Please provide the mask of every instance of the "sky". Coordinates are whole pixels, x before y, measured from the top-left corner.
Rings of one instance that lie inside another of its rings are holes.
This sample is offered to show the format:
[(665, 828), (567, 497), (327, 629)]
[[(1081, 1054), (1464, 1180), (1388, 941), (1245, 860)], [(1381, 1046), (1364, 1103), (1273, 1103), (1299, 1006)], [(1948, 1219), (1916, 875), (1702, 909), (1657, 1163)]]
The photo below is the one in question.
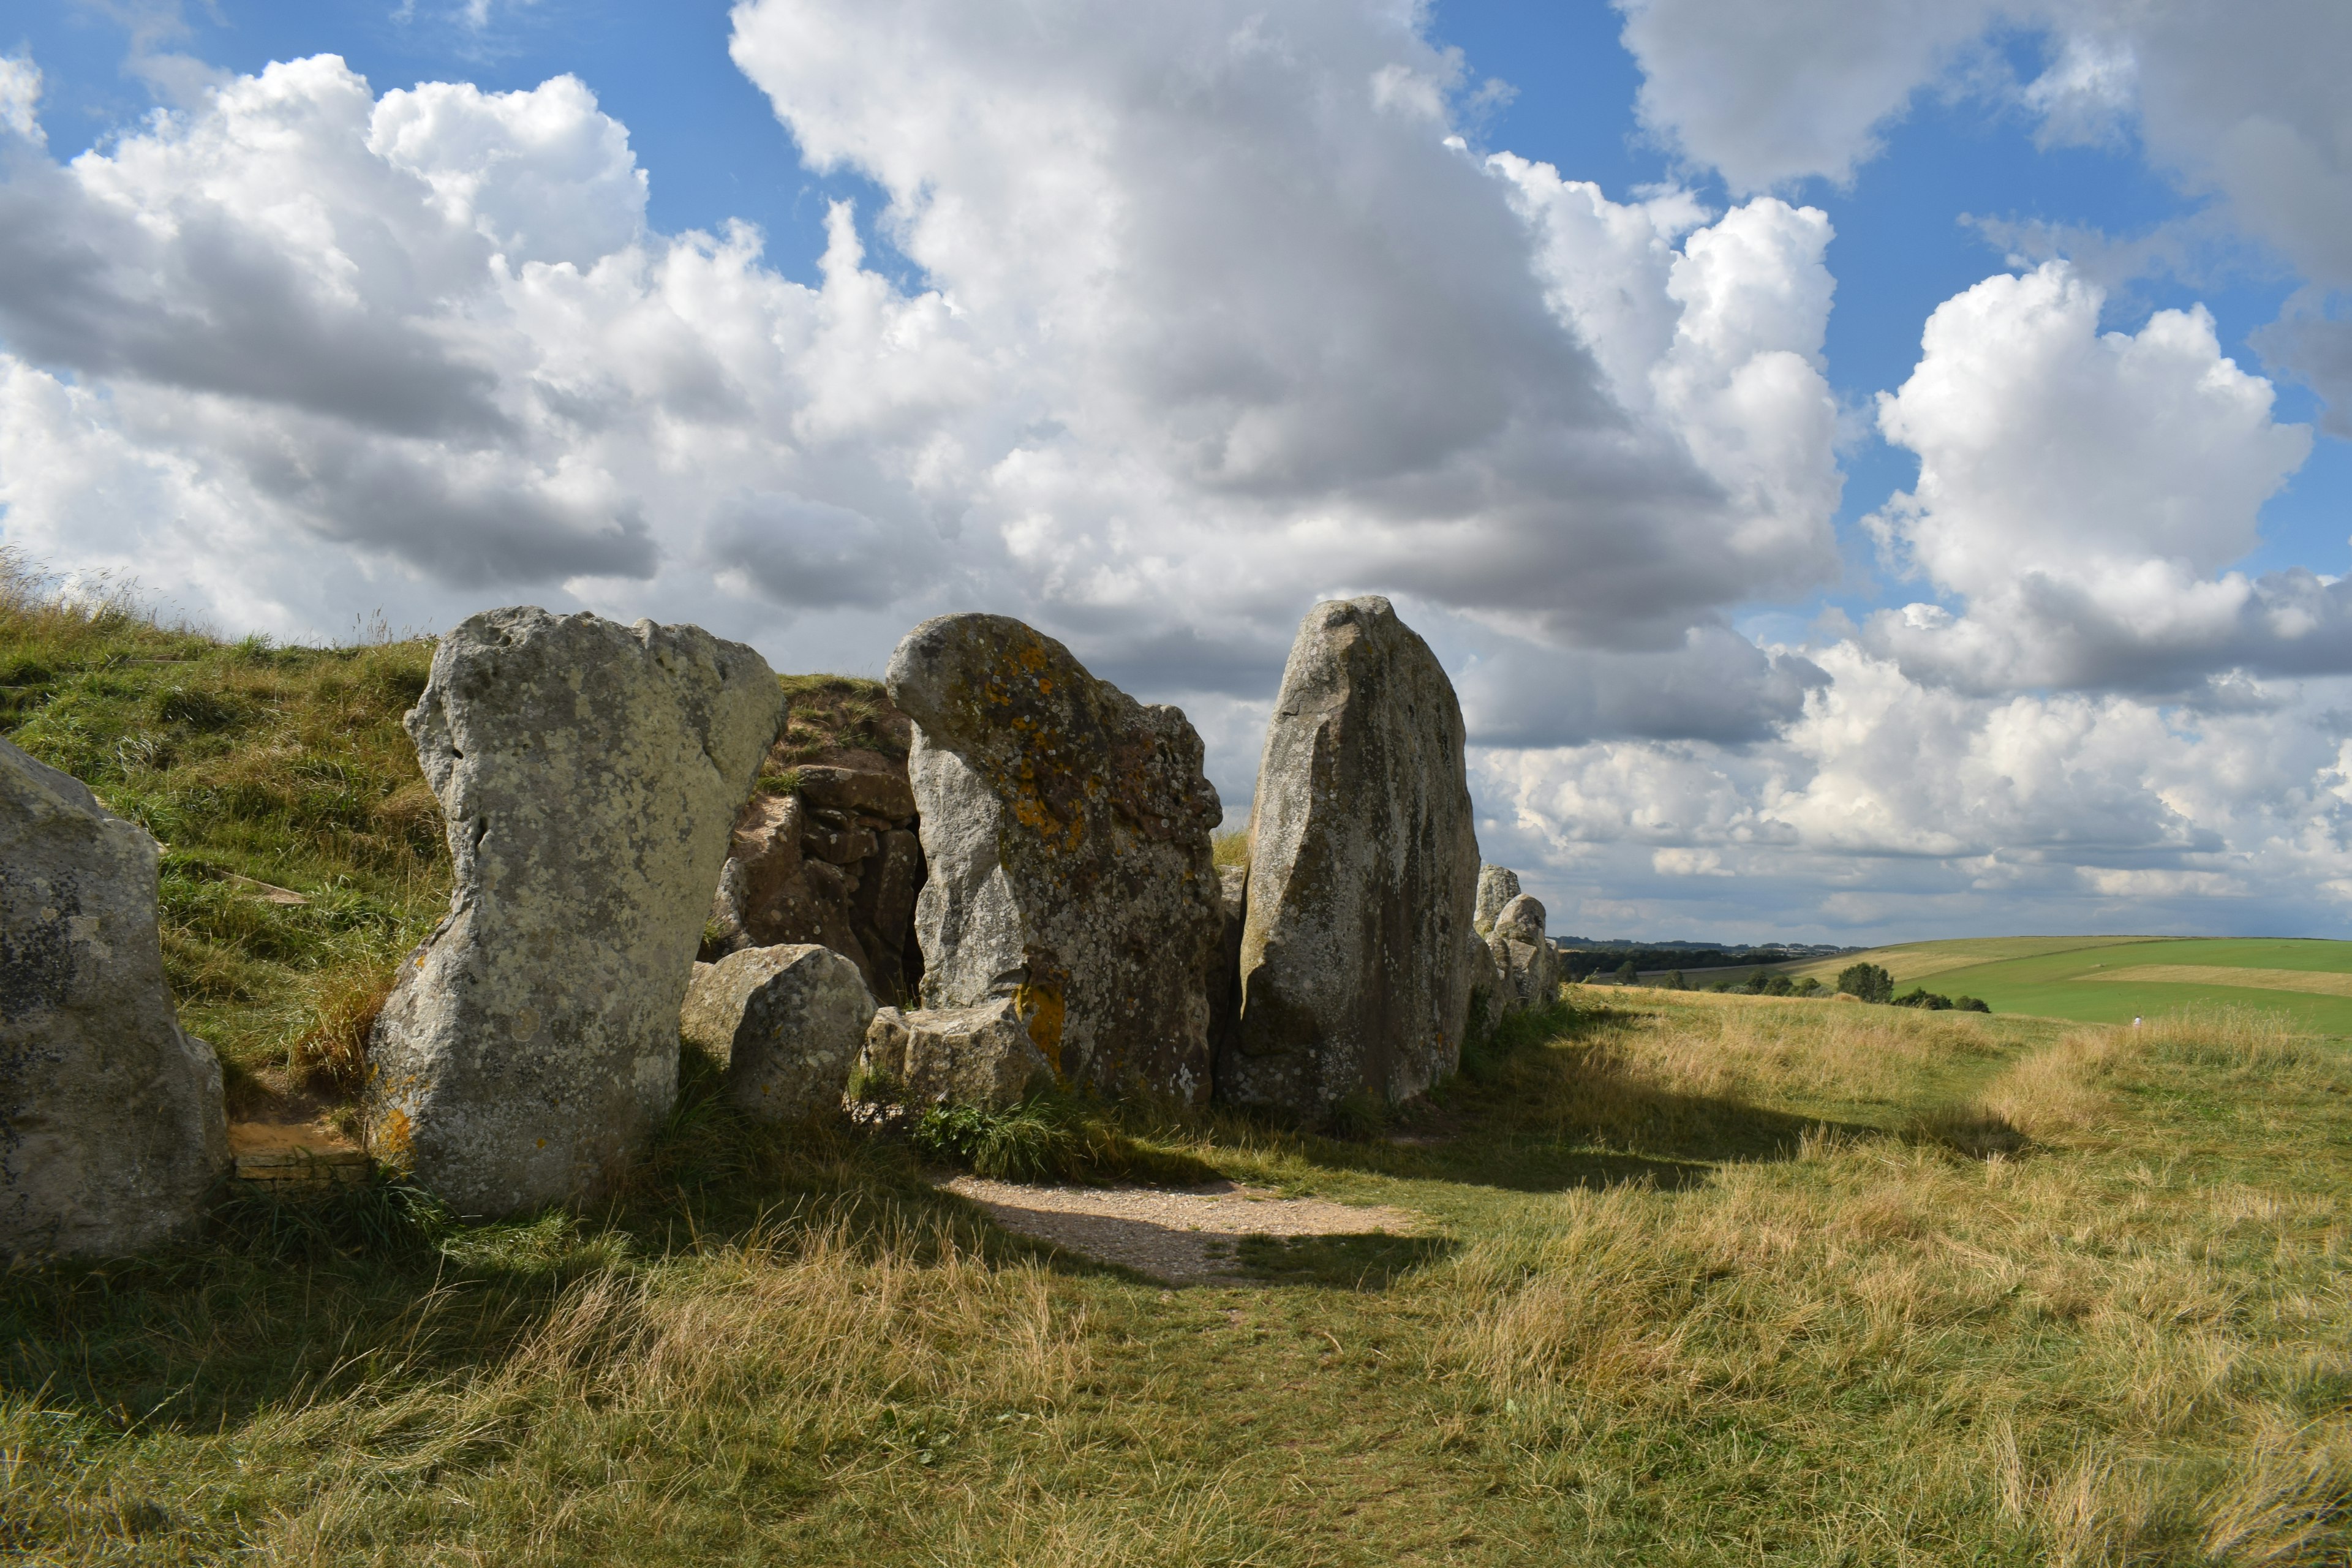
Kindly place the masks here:
[(78, 590), (126, 582), (173, 616), (295, 642), (442, 626), (500, 603), (702, 624), (790, 669), (877, 674), (907, 627), (958, 608), (1021, 616), (1136, 696), (1184, 708), (1238, 825), (1292, 632), (1319, 598), (1383, 593), (1442, 657), (1463, 700), (1482, 848), (1547, 903), (1554, 934), (1864, 942), (2027, 931), (2352, 935), (2352, 10), (2336, 0), (0, 0), (0, 539)]

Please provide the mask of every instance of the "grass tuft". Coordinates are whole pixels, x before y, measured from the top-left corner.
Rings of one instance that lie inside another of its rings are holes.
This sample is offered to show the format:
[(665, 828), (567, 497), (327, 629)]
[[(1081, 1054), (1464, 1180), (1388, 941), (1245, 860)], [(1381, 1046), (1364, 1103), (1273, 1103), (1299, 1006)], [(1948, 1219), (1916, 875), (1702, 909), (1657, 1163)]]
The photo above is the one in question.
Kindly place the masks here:
[(1043, 1091), (1003, 1110), (963, 1105), (930, 1106), (916, 1120), (911, 1135), (915, 1150), (930, 1159), (968, 1168), (982, 1176), (1013, 1181), (1098, 1182), (1118, 1180), (1196, 1183), (1215, 1177), (1215, 1168), (1121, 1120), (1137, 1112), (1055, 1091)]

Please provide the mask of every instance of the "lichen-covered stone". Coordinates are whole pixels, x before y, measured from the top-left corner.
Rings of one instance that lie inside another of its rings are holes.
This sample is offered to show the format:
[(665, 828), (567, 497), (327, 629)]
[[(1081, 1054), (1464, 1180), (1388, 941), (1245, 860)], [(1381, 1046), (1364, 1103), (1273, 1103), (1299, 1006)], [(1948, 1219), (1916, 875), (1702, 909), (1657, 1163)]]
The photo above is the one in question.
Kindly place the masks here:
[(1520, 895), (1521, 886), (1516, 872), (1507, 868), (1483, 863), (1479, 868), (1474, 926), (1481, 934), (1491, 931), (1496, 918), (1505, 905)]
[(1031, 1089), (1054, 1082), (1053, 1068), (1033, 1039), (1033, 1021), (1009, 995), (963, 1008), (917, 1010), (877, 1008), (868, 1027), (860, 1064), (862, 1075), (878, 1088), (886, 1086), (908, 1105), (965, 1104), (1002, 1110), (1019, 1102)]
[(682, 1012), (681, 1037), (726, 1064), (728, 1096), (743, 1112), (766, 1121), (791, 1121), (837, 1109), (877, 1006), (853, 961), (820, 944), (796, 944), (740, 950), (711, 964), (696, 963)]
[(445, 816), (456, 881), (449, 914), (408, 961), (372, 1037), (367, 1124), (373, 1152), (467, 1214), (506, 1214), (593, 1195), (610, 1184), (675, 1100), (680, 1006), (735, 818), (783, 717), (781, 688), (758, 653), (691, 626), (624, 626), (587, 614), (560, 616), (530, 607), (490, 611), (467, 620), (441, 640), (425, 692), (404, 722)]
[(1559, 953), (1547, 936), (1545, 907), (1531, 895), (1517, 895), (1498, 911), (1486, 941), (1502, 981), (1506, 1014), (1548, 1005), (1556, 998), (1560, 978)]
[(1206, 973), (1219, 930), (1218, 889), (1208, 842), (1222, 809), (1202, 770), (1202, 743), (1179, 709), (1141, 704), (1088, 673), (1064, 646), (1012, 618), (958, 614), (922, 623), (898, 645), (887, 673), (890, 697), (916, 725), (909, 765), (928, 873), (915, 917), (925, 964), (920, 993), (927, 1008), (963, 1007), (998, 997), (1014, 997), (1041, 1052), (1065, 1082), (1089, 1090), (1202, 1102), (1212, 1088)]
[(1253, 820), (1248, 906), (1240, 963), (1242, 998), (1238, 1047), (1218, 1062), (1219, 1096), (1237, 1103), (1278, 1107), (1318, 1121), (1359, 1090), (1395, 1102), (1421, 1092), (1458, 1067), (1471, 982), (1462, 958), (1473, 919), (1478, 858), (1464, 757), (1465, 731), (1455, 694), (1435, 656), (1380, 596), (1319, 604), (1305, 617), (1286, 668), (1261, 763)]
[(205, 1194), (228, 1164), (220, 1067), (211, 1048), (181, 1030), (163, 974), (157, 917), (159, 846), (142, 828), (109, 812), (84, 784), (0, 739), (0, 1258), (130, 1255), (188, 1235), (197, 1225)]

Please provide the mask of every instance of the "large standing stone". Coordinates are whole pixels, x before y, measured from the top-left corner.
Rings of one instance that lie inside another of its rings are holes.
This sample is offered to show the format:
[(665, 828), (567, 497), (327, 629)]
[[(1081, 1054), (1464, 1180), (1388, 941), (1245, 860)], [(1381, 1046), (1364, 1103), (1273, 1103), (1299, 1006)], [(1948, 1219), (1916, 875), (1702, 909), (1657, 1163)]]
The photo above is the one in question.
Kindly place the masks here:
[(1560, 965), (1557, 950), (1547, 937), (1545, 907), (1530, 894), (1514, 897), (1496, 915), (1487, 940), (1496, 971), (1503, 981), (1504, 1014), (1546, 1005), (1556, 999), (1560, 977)]
[(968, 613), (938, 617), (914, 628), (896, 649), (886, 678), (892, 700), (916, 725), (909, 765), (929, 875), (917, 902), (916, 926), (925, 962), (920, 995), (928, 1008), (964, 1007), (998, 996), (1014, 997), (1044, 1057), (1066, 1082), (1097, 1091), (1204, 1101), (1212, 1086), (1206, 972), (1219, 930), (1219, 892), (1209, 842), (1222, 809), (1202, 771), (1202, 743), (1179, 709), (1141, 704), (1089, 674), (1062, 645), (1012, 618)]
[(456, 882), (449, 914), (408, 961), (373, 1035), (367, 1121), (373, 1151), (466, 1213), (505, 1215), (604, 1190), (675, 1101), (680, 1006), (734, 820), (783, 714), (780, 685), (758, 653), (691, 626), (624, 626), (587, 614), (557, 616), (537, 608), (507, 608), (472, 616), (442, 639), (425, 691), (404, 722), (444, 812)]
[(114, 1256), (134, 1253), (187, 1235), (197, 1224), (204, 1197), (228, 1164), (220, 1067), (211, 1048), (182, 1031), (164, 980), (157, 921), (159, 847), (142, 828), (109, 812), (81, 783), (0, 740), (0, 1259), (53, 1255)]
[(1243, 993), (1238, 1047), (1219, 1062), (1219, 1095), (1236, 1103), (1276, 1106), (1318, 1120), (1359, 1090), (1394, 1101), (1417, 1094), (1458, 1067), (1472, 979), (1461, 959), (1472, 928), (1478, 857), (1464, 761), (1465, 731), (1455, 694), (1435, 656), (1380, 596), (1318, 604), (1305, 618), (1286, 665), (1256, 784), (1246, 921), (1240, 962)]
[(800, 944), (739, 950), (713, 964), (696, 963), (682, 1012), (680, 1035), (727, 1064), (728, 1097), (754, 1118), (789, 1121), (838, 1108), (877, 1007), (852, 960), (822, 945)]
[(1506, 904), (1520, 895), (1521, 888), (1517, 873), (1508, 868), (1484, 863), (1479, 868), (1474, 926), (1481, 933), (1491, 931), (1496, 917)]
[(1054, 1069), (1033, 1038), (1034, 1023), (1013, 997), (1000, 997), (970, 1007), (906, 1011), (886, 1006), (873, 1014), (860, 1063), (868, 1079), (885, 1081), (909, 1105), (957, 1103), (1004, 1110), (1019, 1102), (1032, 1089), (1053, 1082)]

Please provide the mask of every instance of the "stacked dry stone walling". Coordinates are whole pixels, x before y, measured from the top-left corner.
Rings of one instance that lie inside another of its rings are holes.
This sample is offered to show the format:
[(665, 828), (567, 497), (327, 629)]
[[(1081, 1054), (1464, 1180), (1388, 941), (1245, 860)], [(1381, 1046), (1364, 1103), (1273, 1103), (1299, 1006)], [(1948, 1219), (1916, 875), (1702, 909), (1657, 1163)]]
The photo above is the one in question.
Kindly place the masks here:
[(711, 913), (704, 956), (715, 960), (728, 952), (776, 945), (819, 944), (849, 958), (872, 994), (895, 998), (908, 994), (920, 968), (919, 954), (909, 964), (913, 909), (925, 869), (916, 828), (916, 804), (903, 765), (864, 752), (837, 764), (802, 765), (793, 769), (795, 794), (752, 795), (739, 815)]
[(0, 1259), (132, 1254), (192, 1234), (205, 1197), (228, 1166), (220, 1067), (212, 1048), (181, 1030), (164, 979), (157, 917), (159, 846), (143, 829), (108, 812), (85, 785), (0, 739)]

